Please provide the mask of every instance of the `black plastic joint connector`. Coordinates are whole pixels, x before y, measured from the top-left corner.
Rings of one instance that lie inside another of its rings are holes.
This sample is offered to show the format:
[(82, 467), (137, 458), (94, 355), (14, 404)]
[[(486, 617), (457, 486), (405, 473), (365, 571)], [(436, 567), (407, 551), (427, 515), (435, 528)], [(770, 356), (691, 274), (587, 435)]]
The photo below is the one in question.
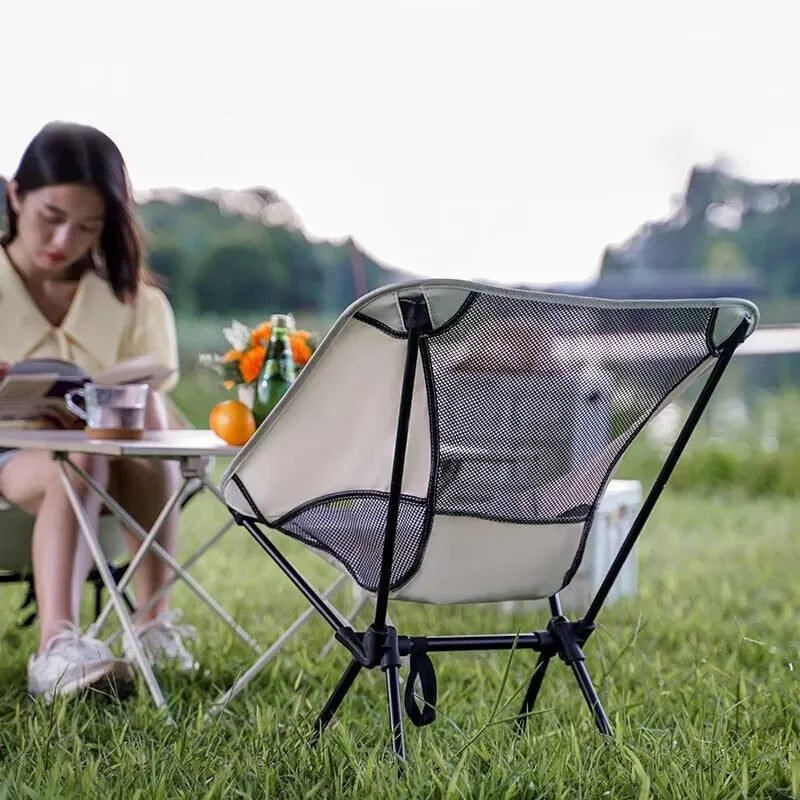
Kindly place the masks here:
[(399, 303), (404, 324), (408, 332), (413, 328), (419, 329), (420, 333), (428, 333), (432, 329), (432, 325), (427, 303), (423, 295), (412, 297), (403, 297), (399, 298)]
[(388, 627), (382, 644), (382, 651), (380, 664), (382, 672), (391, 667), (400, 667), (401, 663), (397, 631), (392, 627)]
[(365, 666), (371, 668), (377, 665), (380, 660), (380, 654), (382, 633), (377, 631), (370, 625), (362, 635), (363, 651), (366, 659)]
[(582, 647), (596, 628), (595, 623), (586, 623), (582, 620), (572, 623), (575, 634), (575, 638)]
[(551, 619), (547, 629), (550, 630), (557, 642), (557, 651), (560, 658), (568, 664), (578, 661), (585, 661), (585, 656), (582, 650), (576, 634), (575, 625), (562, 615)]

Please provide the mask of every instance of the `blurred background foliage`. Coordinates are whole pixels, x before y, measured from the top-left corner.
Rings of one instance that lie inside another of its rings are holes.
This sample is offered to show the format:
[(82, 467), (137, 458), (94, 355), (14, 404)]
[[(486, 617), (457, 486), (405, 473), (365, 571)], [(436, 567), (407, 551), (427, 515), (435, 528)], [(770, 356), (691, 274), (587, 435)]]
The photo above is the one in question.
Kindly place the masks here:
[[(300, 325), (322, 335), (350, 302), (370, 290), (408, 276), (364, 253), (352, 239), (333, 242), (310, 238), (292, 207), (271, 189), (257, 188), (241, 191), (211, 190), (198, 195), (176, 190), (156, 190), (142, 197), (139, 206), (147, 237), (150, 267), (164, 279), (165, 289), (176, 311), (183, 376), (172, 396), (196, 426), (206, 426), (210, 407), (228, 396), (215, 375), (197, 368), (198, 353), (226, 350), (221, 330), (233, 317), (253, 325), (275, 311), (293, 311)], [(721, 165), (694, 167), (683, 192), (673, 199), (673, 211), (666, 219), (646, 223), (625, 242), (606, 248), (597, 280), (583, 287), (550, 287), (597, 296), (656, 297), (744, 296), (758, 302), (764, 323), (800, 323), (800, 182), (751, 182), (733, 176)], [(800, 359), (795, 354), (737, 359), (671, 481), (672, 487), (695, 493), (734, 491), (754, 497), (775, 494), (800, 497)], [(641, 438), (620, 466), (619, 476), (651, 481), (689, 403), (672, 406), (656, 418), (648, 436)], [(535, 286), (535, 222), (531, 220), (531, 284)]]
[(597, 289), (603, 294), (629, 293), (676, 296), (676, 291), (695, 296), (726, 293), (759, 300), (765, 311), (766, 322), (794, 322), (798, 320), (800, 286), (800, 182), (754, 182), (734, 177), (720, 165), (695, 167), (690, 174), (684, 191), (672, 199), (673, 211), (666, 219), (646, 223), (623, 244), (608, 247), (603, 255)]
[[(402, 278), (400, 272), (377, 262), (351, 239), (334, 242), (310, 239), (293, 210), (280, 196), (268, 189), (256, 188), (242, 191), (212, 190), (201, 195), (174, 190), (156, 190), (143, 197), (138, 207), (145, 230), (151, 269), (164, 279), (166, 291), (178, 316), (200, 315), (229, 316), (253, 314), (259, 318), (275, 309), (337, 316), (349, 303), (369, 290)], [(0, 177), (0, 190), (5, 196), (5, 180)], [(0, 230), (5, 226), (0, 214)]]
[(398, 278), (397, 271), (387, 268), (359, 249), (351, 239), (340, 242), (312, 241), (303, 231), (293, 212), (283, 200), (267, 190), (254, 189), (243, 192), (215, 192), (203, 197), (174, 192), (167, 196), (155, 194), (139, 206), (149, 241), (151, 268), (166, 278), (169, 295), (177, 313), (207, 315), (263, 314), (272, 308), (336, 315), (359, 295)]
[[(154, 190), (141, 197), (139, 208), (147, 236), (150, 267), (165, 279), (167, 291), (178, 315), (221, 316), (260, 314), (276, 308), (336, 317), (349, 303), (371, 289), (402, 278), (407, 274), (363, 251), (354, 240), (328, 241), (311, 238), (288, 202), (271, 189), (260, 187), (239, 191), (211, 190), (196, 195), (175, 189)], [(656, 297), (734, 295), (755, 299), (762, 308), (762, 322), (793, 322), (800, 319), (800, 182), (754, 182), (735, 177), (719, 165), (693, 167), (683, 191), (672, 199), (673, 211), (666, 219), (644, 223), (625, 243), (606, 247), (597, 279), (578, 291), (599, 296)], [(536, 284), (535, 220), (531, 220), (531, 286)], [(0, 192), (6, 182), (0, 177)]]

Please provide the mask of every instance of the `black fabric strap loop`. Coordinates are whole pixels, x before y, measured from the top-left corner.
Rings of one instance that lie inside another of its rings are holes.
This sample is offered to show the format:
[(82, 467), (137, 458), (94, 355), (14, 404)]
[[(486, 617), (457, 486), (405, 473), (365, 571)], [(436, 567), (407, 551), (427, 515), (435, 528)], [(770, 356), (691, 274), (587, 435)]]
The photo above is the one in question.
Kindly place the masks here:
[[(431, 724), (436, 718), (435, 707), (437, 699), (437, 687), (435, 671), (432, 661), (425, 651), (412, 652), (410, 656), (410, 672), (406, 683), (404, 701), (406, 713), (413, 724), (419, 728)], [(419, 679), (423, 701), (422, 709), (417, 705), (414, 695), (414, 688), (417, 678)]]

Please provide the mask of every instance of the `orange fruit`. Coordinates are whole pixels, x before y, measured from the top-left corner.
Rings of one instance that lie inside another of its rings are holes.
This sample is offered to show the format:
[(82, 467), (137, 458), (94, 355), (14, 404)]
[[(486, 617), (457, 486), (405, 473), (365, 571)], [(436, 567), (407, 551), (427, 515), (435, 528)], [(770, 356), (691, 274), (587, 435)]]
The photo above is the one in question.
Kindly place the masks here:
[(239, 401), (228, 400), (219, 403), (212, 409), (209, 419), (210, 428), (229, 445), (244, 445), (256, 430), (255, 420), (251, 411), (248, 407)]

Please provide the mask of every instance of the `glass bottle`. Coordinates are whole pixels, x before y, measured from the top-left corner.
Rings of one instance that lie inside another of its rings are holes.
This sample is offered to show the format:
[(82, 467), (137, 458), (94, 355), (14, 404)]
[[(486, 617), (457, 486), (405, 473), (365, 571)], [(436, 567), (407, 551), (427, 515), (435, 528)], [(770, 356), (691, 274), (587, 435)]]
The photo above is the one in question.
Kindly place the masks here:
[(295, 379), (296, 373), (289, 334), (294, 325), (291, 315), (273, 314), (270, 319), (271, 335), (264, 362), (256, 383), (252, 411), (257, 425), (261, 424)]

